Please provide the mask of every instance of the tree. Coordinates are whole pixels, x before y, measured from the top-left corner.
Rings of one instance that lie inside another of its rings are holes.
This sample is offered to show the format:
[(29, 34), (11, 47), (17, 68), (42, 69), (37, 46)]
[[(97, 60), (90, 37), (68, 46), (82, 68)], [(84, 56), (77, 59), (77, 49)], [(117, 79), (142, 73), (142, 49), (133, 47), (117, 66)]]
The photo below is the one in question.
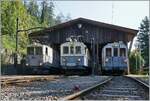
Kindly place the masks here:
[(71, 18), (70, 14), (67, 14), (66, 18), (65, 16), (65, 21), (67, 21), (71, 20)]
[(70, 14), (67, 14), (67, 16), (65, 16), (61, 13), (60, 13), (56, 16), (55, 20), (55, 24), (61, 24), (59, 23), (65, 22), (71, 20)]
[(15, 26), (16, 25), (15, 21), (17, 14), (17, 8), (18, 10), (17, 6), (14, 5), (16, 5), (15, 2), (9, 1), (1, 1), (1, 7), (2, 5), (1, 10), (2, 8), (1, 13), (1, 17), (2, 21), (1, 19), (2, 23), (2, 35), (7, 34), (7, 35), (11, 35), (13, 38), (13, 34), (14, 35), (16, 31)]
[[(10, 0), (11, 1), (6, 0), (8, 1), (1, 1), (2, 5), (1, 15), (2, 27), (2, 42), (3, 48), (4, 48), (15, 51), (15, 43), (16, 39), (15, 41), (16, 31), (16, 20), (18, 16), (19, 20), (19, 28), (17, 29), (24, 30), (22, 29), (27, 29), (37, 25), (38, 27), (38, 24), (31, 15), (27, 13), (27, 10), (23, 4), (23, 2), (19, 0), (14, 1)], [(19, 48), (21, 48), (20, 51), (25, 52), (25, 49), (28, 41), (28, 37), (27, 33), (23, 32), (19, 32), (19, 46), (20, 44)]]
[(63, 22), (64, 18), (64, 15), (61, 13), (60, 13), (56, 16), (55, 20), (55, 24), (59, 24)]
[(39, 19), (39, 11), (37, 3), (35, 0), (31, 0), (27, 6), (27, 12), (32, 16), (37, 17), (35, 18)]
[[(47, 27), (51, 26), (55, 24), (54, 12), (54, 7), (53, 2), (51, 2), (47, 0), (42, 1), (41, 3), (42, 3), (41, 7), (38, 6), (40, 6), (38, 2), (35, 0), (28, 1), (26, 0), (2, 0), (1, 3), (1, 21), (2, 25), (1, 30), (3, 36), (2, 37), (2, 42), (3, 48), (10, 50), (15, 51), (15, 46), (16, 38), (15, 40), (16, 32), (16, 19), (19, 18), (19, 28), (17, 29), (22, 30), (29, 29), (35, 27)], [(28, 43), (28, 33), (24, 32), (19, 32), (19, 49), (18, 49), (21, 53), (25, 53), (26, 51), (26, 47)], [(69, 15), (68, 18), (66, 19), (69, 19)], [(61, 23), (61, 22), (62, 21), (58, 22)]]
[(144, 60), (140, 54), (138, 50), (134, 50), (130, 53), (129, 58), (130, 67), (132, 67), (130, 69), (131, 73), (138, 73), (140, 70), (140, 66), (143, 66), (144, 62)]
[(149, 26), (150, 22), (149, 24), (150, 21), (147, 16), (142, 20), (142, 21), (139, 28), (139, 32), (137, 36), (137, 40), (140, 44), (141, 52), (143, 59), (144, 57), (145, 62), (145, 66), (148, 66), (149, 64), (149, 35), (148, 37), (149, 31)]
[[(47, 1), (45, 0), (42, 2), (42, 10), (41, 10), (41, 23), (45, 27), (54, 25), (54, 19), (53, 16), (54, 16), (53, 9), (54, 9), (54, 6), (53, 3), (51, 2), (50, 3)], [(48, 3), (49, 3), (49, 4)]]

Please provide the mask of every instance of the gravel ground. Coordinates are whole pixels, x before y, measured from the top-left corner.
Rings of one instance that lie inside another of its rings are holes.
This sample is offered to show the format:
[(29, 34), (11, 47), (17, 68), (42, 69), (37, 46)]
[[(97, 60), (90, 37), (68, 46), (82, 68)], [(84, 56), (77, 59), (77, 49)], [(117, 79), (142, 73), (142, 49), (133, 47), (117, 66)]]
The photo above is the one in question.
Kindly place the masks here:
[(62, 77), (59, 79), (58, 79), (51, 81), (36, 82), (26, 83), (22, 85), (11, 86), (3, 87), (1, 90), (1, 100), (15, 100), (13, 99), (20, 100), (55, 100), (61, 97), (71, 94), (80, 90), (82, 90), (86, 88), (104, 80), (109, 77), (105, 76), (81, 76), (83, 77), (75, 76), (70, 76), (68, 77)]

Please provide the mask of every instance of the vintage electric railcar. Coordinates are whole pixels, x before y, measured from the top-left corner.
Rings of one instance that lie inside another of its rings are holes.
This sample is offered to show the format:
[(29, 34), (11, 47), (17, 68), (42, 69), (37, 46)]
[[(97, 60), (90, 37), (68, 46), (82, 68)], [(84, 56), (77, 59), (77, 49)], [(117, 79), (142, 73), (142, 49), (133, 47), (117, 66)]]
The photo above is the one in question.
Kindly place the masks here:
[(56, 65), (54, 59), (54, 51), (51, 47), (47, 45), (43, 45), (38, 43), (33, 43), (35, 44), (31, 44), (27, 46), (27, 51), (26, 62), (26, 66), (31, 68), (32, 69), (32, 73), (41, 74), (46, 74), (50, 73), (53, 69), (56, 69), (54, 68)]
[(66, 72), (72, 74), (78, 74), (82, 73), (80, 74), (88, 73), (90, 71), (89, 64), (89, 58), (90, 60), (88, 48), (86, 46), (83, 42), (80, 42), (76, 40), (73, 41), (67, 42), (66, 42), (62, 44), (61, 44), (60, 48), (61, 46), (60, 55), (61, 53), (60, 60), (62, 69)]
[(127, 46), (122, 42), (115, 42), (113, 43), (109, 43), (105, 46), (103, 47), (102, 52), (102, 69), (103, 73), (122, 73), (120, 74), (124, 73), (127, 73), (128, 61), (128, 54), (127, 56), (128, 51)]

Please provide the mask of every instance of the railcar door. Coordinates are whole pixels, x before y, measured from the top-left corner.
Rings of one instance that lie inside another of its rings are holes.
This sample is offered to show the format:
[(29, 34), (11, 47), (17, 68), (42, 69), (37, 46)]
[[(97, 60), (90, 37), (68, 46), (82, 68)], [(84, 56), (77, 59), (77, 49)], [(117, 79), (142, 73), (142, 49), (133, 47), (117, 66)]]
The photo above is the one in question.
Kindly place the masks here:
[(105, 50), (106, 53), (105, 64), (108, 70), (112, 70), (112, 48), (108, 47), (110, 48), (106, 48), (106, 52)]
[(127, 56), (126, 52), (126, 48), (120, 48), (120, 65), (121, 69), (125, 69), (123, 68), (127, 67), (127, 59), (126, 54)]
[(113, 65), (112, 69), (114, 70), (118, 68), (119, 64), (118, 52), (118, 48), (113, 48), (113, 56), (112, 61)]

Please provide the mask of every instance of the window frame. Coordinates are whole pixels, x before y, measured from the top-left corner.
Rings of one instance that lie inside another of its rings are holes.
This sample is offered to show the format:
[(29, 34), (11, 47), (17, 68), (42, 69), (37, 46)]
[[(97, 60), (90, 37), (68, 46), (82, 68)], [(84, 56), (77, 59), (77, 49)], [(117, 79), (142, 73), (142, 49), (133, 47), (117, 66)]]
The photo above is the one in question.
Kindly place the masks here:
[[(75, 50), (74, 46), (71, 46), (69, 47), (70, 49), (69, 53), (71, 54), (73, 54), (75, 53), (74, 48)], [(72, 53), (71, 53), (71, 49), (72, 49)]]
[[(43, 47), (39, 46), (35, 47), (34, 48), (34, 54), (36, 55), (43, 55)], [(37, 48), (40, 48), (41, 49), (41, 53), (39, 54), (39, 49), (37, 52)], [(38, 54), (37, 53), (38, 51)]]
[[(75, 54), (83, 54), (82, 53), (81, 46), (75, 46)], [(77, 52), (77, 48), (78, 48), (81, 50), (77, 53)]]
[(48, 55), (48, 47), (46, 47), (45, 50), (45, 54)]
[[(67, 46), (63, 46), (63, 54), (69, 54), (69, 47)], [(64, 49), (65, 51), (65, 48), (67, 48), (67, 52), (65, 53)]]
[[(106, 48), (105, 49), (106, 54), (105, 55), (106, 57), (112, 57), (112, 48), (110, 47)], [(107, 49), (110, 49), (110, 55), (108, 56), (107, 53)]]
[[(34, 55), (35, 54), (34, 50), (35, 52), (35, 48), (33, 47), (27, 47), (27, 54), (29, 55)], [(31, 48), (33, 48), (32, 54), (31, 53)]]
[[(119, 52), (120, 50), (120, 52), (119, 56), (122, 57), (126, 57), (126, 48), (120, 48)], [(124, 55), (121, 55), (121, 49), (125, 50), (123, 51), (124, 53)]]
[[(113, 50), (113, 55), (114, 57), (118, 57), (119, 53), (118, 52), (119, 52), (118, 48), (114, 47)], [(115, 48), (117, 52), (117, 53), (115, 56)]]

